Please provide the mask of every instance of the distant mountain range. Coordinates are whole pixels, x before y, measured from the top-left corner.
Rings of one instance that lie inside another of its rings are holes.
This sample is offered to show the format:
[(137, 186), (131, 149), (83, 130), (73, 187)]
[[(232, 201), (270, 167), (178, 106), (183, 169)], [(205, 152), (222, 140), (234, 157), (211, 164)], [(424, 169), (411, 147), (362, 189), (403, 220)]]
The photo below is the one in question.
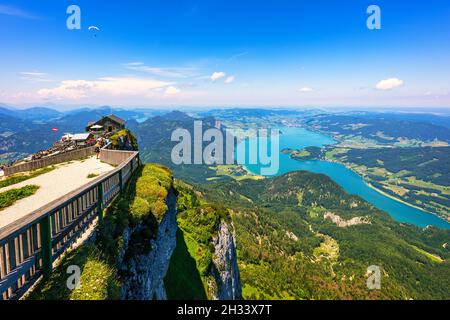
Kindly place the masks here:
[(216, 119), (212, 117), (198, 118), (191, 117), (185, 113), (177, 111), (173, 111), (164, 115), (151, 118), (141, 123), (135, 121), (131, 121), (127, 123), (128, 128), (135, 133), (138, 139), (138, 143), (142, 161), (149, 163), (160, 163), (172, 169), (177, 176), (190, 182), (195, 183), (203, 182), (208, 178), (216, 176), (215, 171), (211, 169), (206, 165), (186, 165), (174, 166), (171, 160), (171, 153), (172, 149), (178, 142), (171, 142), (171, 135), (173, 131), (179, 128), (186, 129), (193, 135), (194, 120), (202, 120), (204, 131), (215, 126)]
[(450, 128), (450, 114), (445, 114), (439, 115), (423, 113), (364, 113), (359, 116), (362, 118), (385, 120), (394, 121), (406, 121), (420, 123), (426, 123), (434, 125), (441, 126), (448, 128)]
[(0, 107), (0, 115), (10, 116), (16, 118), (23, 120), (36, 121), (47, 121), (51, 119), (55, 119), (62, 116), (63, 113), (56, 110), (45, 107), (35, 107), (27, 109), (19, 110), (21, 109), (12, 109), (4, 107)]
[(431, 115), (424, 115), (420, 117), (416, 115), (406, 115), (402, 118), (397, 114), (385, 114), (369, 113), (367, 114), (348, 115), (336, 114), (324, 114), (315, 116), (307, 119), (306, 124), (313, 127), (318, 128), (322, 131), (346, 135), (361, 136), (368, 139), (372, 139), (382, 143), (387, 141), (391, 138), (395, 139), (400, 138), (414, 139), (422, 141), (432, 141), (436, 139), (441, 141), (450, 142), (450, 117), (439, 117)]
[[(22, 110), (10, 108), (3, 105), (0, 108), (0, 160), (4, 162), (13, 161), (20, 159), (29, 154), (48, 148), (56, 142), (65, 133), (75, 133), (84, 132), (88, 122), (97, 120), (104, 116), (112, 113), (128, 121), (145, 118), (154, 115), (149, 111), (131, 111), (106, 107), (94, 109), (83, 108), (65, 112), (61, 112), (50, 108), (42, 107), (36, 107)], [(51, 130), (55, 128), (59, 130)]]
[(106, 115), (113, 113), (116, 115), (125, 119), (139, 118), (159, 114), (155, 109), (155, 111), (144, 109), (146, 110), (127, 110), (114, 108), (107, 106), (96, 108), (78, 108), (67, 111), (60, 111), (46, 107), (34, 107), (26, 109), (18, 109), (0, 104), (0, 115), (10, 116), (11, 117), (29, 121), (47, 123), (56, 121), (64, 123), (74, 119), (82, 121), (82, 117), (91, 115), (91, 117)]
[[(167, 141), (171, 141), (169, 129), (195, 120), (190, 114), (178, 111), (168, 112), (164, 110), (142, 109), (127, 110), (112, 108), (108, 106), (97, 108), (80, 108), (63, 112), (47, 107), (34, 107), (26, 109), (17, 109), (0, 104), (0, 160), (9, 161), (20, 159), (27, 155), (49, 147), (67, 132), (73, 133), (84, 132), (87, 123), (112, 113), (126, 120), (129, 128), (136, 132), (141, 145), (148, 160), (159, 160), (154, 158), (155, 152), (159, 154), (168, 147)], [(289, 109), (267, 109), (236, 108), (232, 109), (215, 109), (191, 113), (213, 126), (215, 119), (234, 121), (232, 119), (262, 119), (269, 118), (310, 120), (312, 124), (320, 124), (324, 129), (345, 134), (357, 134), (382, 141), (384, 140), (377, 136), (378, 131), (393, 137), (403, 136), (411, 139), (432, 140), (436, 138), (443, 141), (450, 141), (450, 117), (430, 114), (404, 113), (347, 112), (341, 113), (328, 113), (318, 109), (299, 110)], [(355, 132), (352, 128), (344, 129), (355, 123), (366, 123), (370, 125), (359, 128)], [(51, 130), (57, 128), (57, 133)]]

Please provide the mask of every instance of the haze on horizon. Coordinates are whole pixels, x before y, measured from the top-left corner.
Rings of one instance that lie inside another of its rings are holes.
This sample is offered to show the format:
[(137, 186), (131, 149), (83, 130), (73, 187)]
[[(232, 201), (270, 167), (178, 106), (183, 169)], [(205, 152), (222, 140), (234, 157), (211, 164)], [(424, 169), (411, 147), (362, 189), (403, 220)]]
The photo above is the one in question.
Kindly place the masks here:
[[(301, 1), (221, 1), (193, 0), (133, 2), (125, 4), (113, 2), (80, 0), (73, 3), (48, 1), (0, 0), (0, 32), (2, 36), (0, 56), (0, 104), (21, 107), (41, 105), (69, 109), (81, 106), (146, 107), (221, 107), (225, 106), (254, 107), (378, 107), (383, 108), (428, 107), (433, 109), (450, 107), (450, 2), (443, 0), (436, 0), (431, 7), (423, 1), (394, 2), (385, 0), (348, 2), (335, 0)], [(370, 30), (366, 27), (367, 7), (376, 3), (381, 9), (382, 30)], [(67, 6), (76, 3), (81, 9), (81, 30), (69, 30), (66, 26)], [(88, 26), (97, 26), (99, 30), (89, 30)]]

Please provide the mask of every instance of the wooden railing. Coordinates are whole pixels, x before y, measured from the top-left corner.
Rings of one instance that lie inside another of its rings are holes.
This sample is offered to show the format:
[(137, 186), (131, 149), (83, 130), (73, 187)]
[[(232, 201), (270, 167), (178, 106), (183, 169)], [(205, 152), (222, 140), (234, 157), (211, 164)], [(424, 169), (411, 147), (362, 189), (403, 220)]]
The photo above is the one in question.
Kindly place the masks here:
[[(13, 299), (18, 299), (42, 276), (49, 277), (53, 268), (53, 262), (75, 243), (93, 223), (96, 217), (101, 225), (103, 218), (103, 210), (120, 192), (129, 180), (132, 174), (140, 165), (138, 152), (127, 152), (127, 157), (113, 171), (62, 197), (5, 227), (0, 230), (0, 300)], [(118, 152), (123, 156), (123, 151), (108, 150), (109, 153)], [(109, 159), (100, 159), (104, 162), (109, 162)]]
[(35, 170), (52, 165), (60, 163), (79, 159), (83, 158), (88, 157), (94, 154), (95, 147), (94, 146), (84, 148), (70, 151), (51, 156), (45, 157), (40, 159), (22, 163), (8, 167), (4, 168), (4, 175), (6, 176), (21, 172), (23, 172)]

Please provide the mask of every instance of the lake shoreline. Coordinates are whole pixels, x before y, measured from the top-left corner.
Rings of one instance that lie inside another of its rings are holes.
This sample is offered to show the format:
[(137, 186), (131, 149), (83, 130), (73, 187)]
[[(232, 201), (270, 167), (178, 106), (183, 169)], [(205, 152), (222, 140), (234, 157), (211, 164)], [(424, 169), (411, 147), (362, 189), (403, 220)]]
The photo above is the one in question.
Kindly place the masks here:
[[(320, 161), (339, 164), (345, 167), (360, 177), (367, 186), (379, 193), (391, 199), (413, 208), (421, 211), (427, 214), (433, 215), (445, 221), (450, 223), (450, 217), (442, 216), (434, 212), (427, 211), (426, 209), (420, 207), (407, 202), (392, 195), (374, 186), (365, 176), (361, 174), (353, 168), (348, 164), (336, 160), (320, 159), (315, 160)], [(303, 160), (294, 158), (290, 155), (291, 159), (298, 161), (302, 161)]]
[[(365, 175), (360, 173), (353, 168), (352, 168), (350, 164), (338, 161), (339, 160), (332, 160), (323, 158), (321, 159), (314, 159), (318, 161), (322, 161), (332, 163), (336, 163), (344, 166), (359, 176), (364, 182), (369, 187), (379, 193), (391, 199), (413, 208), (421, 211), (425, 213), (433, 215), (445, 221), (450, 223), (450, 216), (446, 216), (438, 214), (439, 213), (429, 211), (424, 208), (418, 206), (396, 197), (372, 185), (371, 181), (367, 179)], [(338, 142), (341, 142), (337, 136), (328, 134), (328, 133), (314, 128), (302, 127), (307, 130), (329, 137)], [(288, 153), (293, 160), (301, 161), (303, 160), (292, 157), (292, 153)], [(326, 146), (325, 144), (322, 148)]]
[(344, 166), (348, 169), (352, 171), (356, 174), (371, 188), (381, 194), (392, 199), (416, 209), (423, 211), (425, 213), (434, 215), (442, 219), (447, 220), (445, 217), (443, 217), (436, 213), (428, 211), (425, 209), (407, 202), (392, 195), (374, 186), (366, 177), (355, 170), (349, 165), (338, 161), (320, 160), (321, 161), (332, 162), (340, 164)]
[[(293, 171), (307, 171), (327, 175), (349, 194), (353, 194), (359, 196), (379, 209), (387, 213), (396, 221), (400, 223), (407, 223), (422, 228), (431, 225), (441, 229), (450, 229), (450, 221), (445, 217), (438, 214), (419, 207), (397, 198), (372, 185), (371, 181), (368, 181), (363, 173), (358, 172), (348, 164), (342, 163), (336, 160), (324, 159), (322, 158), (305, 160), (294, 158), (288, 153), (280, 153), (280, 171), (274, 176), (278, 176)], [(338, 143), (336, 139), (322, 133), (312, 131), (306, 128), (301, 127), (297, 128), (286, 128), (287, 132), (282, 137), (280, 144), (280, 150), (285, 149), (289, 149), (296, 150), (305, 148), (309, 146), (322, 148), (327, 145), (333, 145), (332, 141)], [(244, 164), (245, 171), (254, 175), (259, 175), (260, 170), (258, 166)], [(299, 129), (298, 133), (295, 129)]]

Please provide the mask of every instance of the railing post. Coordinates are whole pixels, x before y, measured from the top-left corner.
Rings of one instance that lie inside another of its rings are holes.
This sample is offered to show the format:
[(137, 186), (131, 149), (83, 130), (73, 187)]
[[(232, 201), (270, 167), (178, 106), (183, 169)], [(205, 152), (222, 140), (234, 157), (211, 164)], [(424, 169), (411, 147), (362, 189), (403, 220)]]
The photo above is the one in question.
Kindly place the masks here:
[(120, 192), (122, 192), (123, 188), (123, 177), (122, 170), (123, 169), (119, 170), (119, 180)]
[(51, 275), (53, 266), (52, 252), (51, 221), (50, 215), (45, 216), (40, 222), (40, 226), (41, 248), (42, 268), (44, 277), (48, 278)]
[(98, 212), (98, 221), (100, 225), (103, 221), (103, 184), (104, 183), (100, 182), (97, 188), (98, 194), (97, 193), (98, 198), (97, 202)]

